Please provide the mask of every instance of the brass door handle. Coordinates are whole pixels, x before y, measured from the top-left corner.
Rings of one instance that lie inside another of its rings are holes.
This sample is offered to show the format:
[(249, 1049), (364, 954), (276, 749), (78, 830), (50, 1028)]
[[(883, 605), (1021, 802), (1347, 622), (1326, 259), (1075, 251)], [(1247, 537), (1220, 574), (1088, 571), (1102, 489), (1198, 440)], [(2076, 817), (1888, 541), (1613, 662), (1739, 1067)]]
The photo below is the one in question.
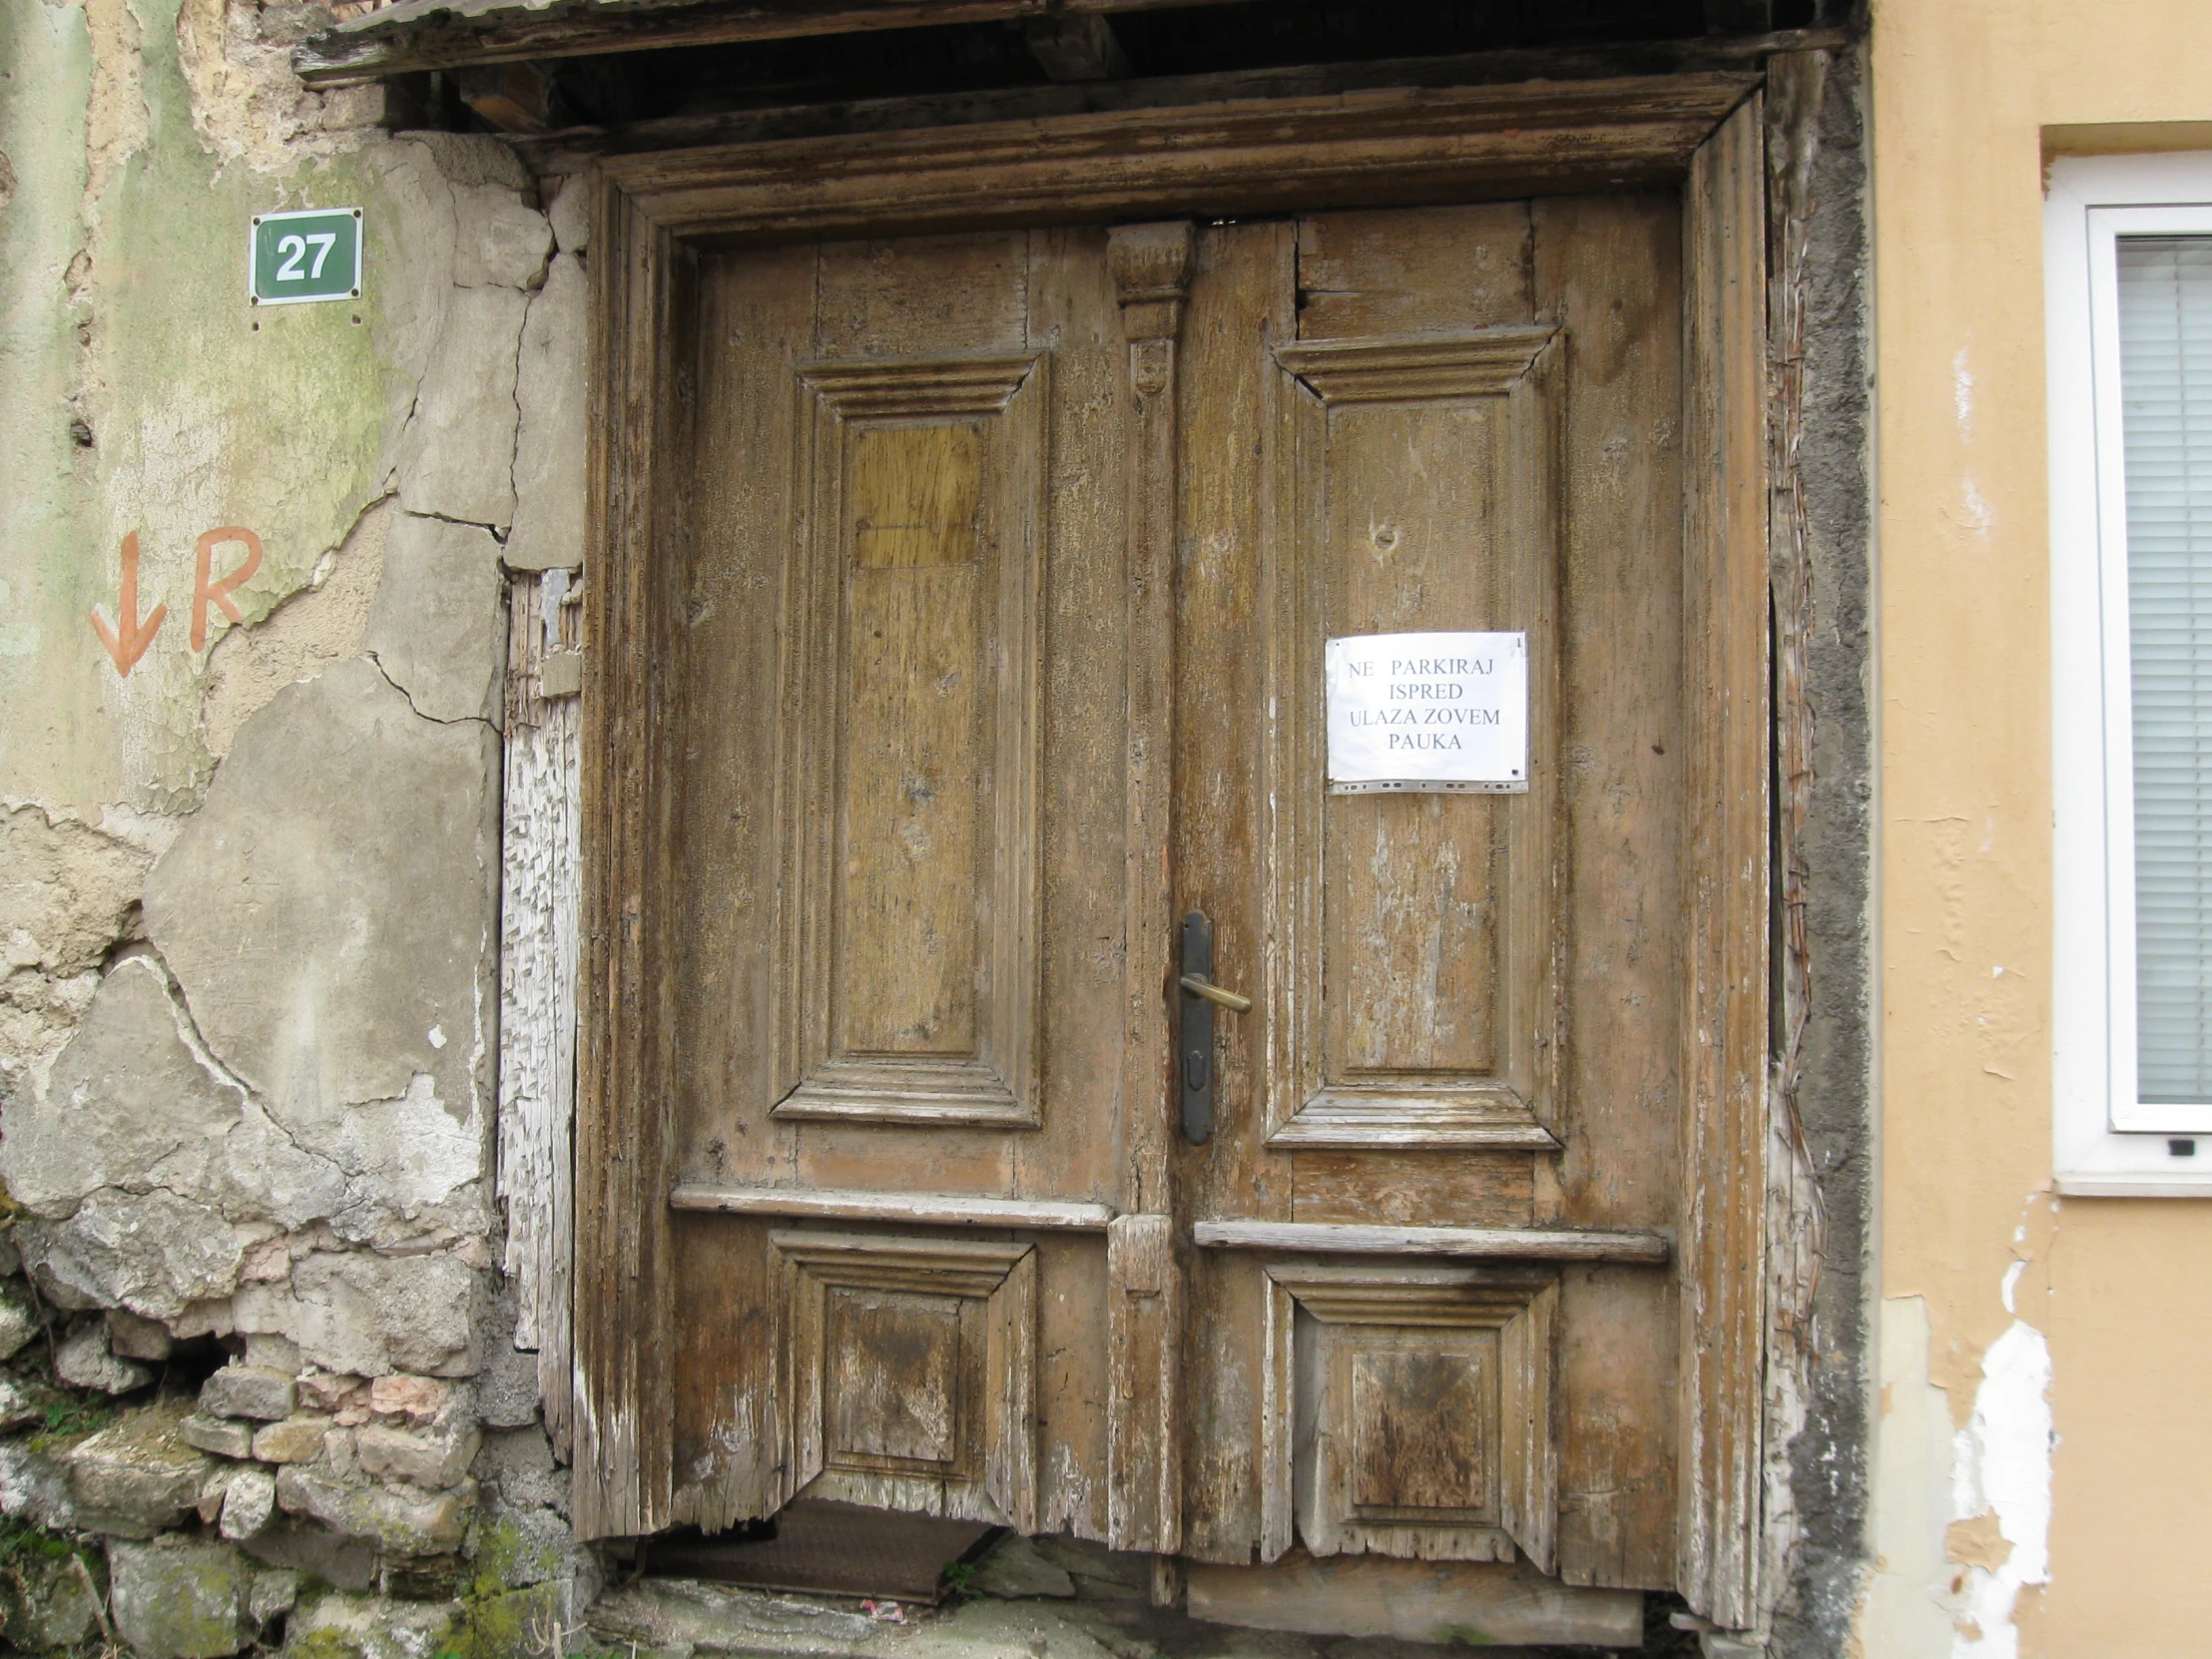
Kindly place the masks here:
[(1182, 989), (1238, 1013), (1249, 1013), (1254, 1005), (1251, 999), (1220, 986), (1198, 975), (1185, 974), (1179, 977), (1178, 983)]

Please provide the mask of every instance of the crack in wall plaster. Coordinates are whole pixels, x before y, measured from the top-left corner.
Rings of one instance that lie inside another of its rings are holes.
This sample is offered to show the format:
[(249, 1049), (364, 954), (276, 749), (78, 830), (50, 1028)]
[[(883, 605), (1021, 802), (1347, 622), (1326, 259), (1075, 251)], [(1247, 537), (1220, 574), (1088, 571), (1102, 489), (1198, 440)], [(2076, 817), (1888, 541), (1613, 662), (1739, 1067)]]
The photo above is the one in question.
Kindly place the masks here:
[(407, 701), (409, 709), (416, 717), (432, 724), (444, 726), (481, 726), (496, 733), (497, 725), (484, 717), (470, 716), (443, 718), (428, 714), (418, 706), (412, 693), (390, 674), (374, 651), (362, 652), (363, 659), (372, 665), (387, 683)]
[(284, 597), (258, 625), (226, 627), (207, 655), (201, 695), (202, 743), (219, 765), (229, 752), (240, 727), (287, 685), (311, 679), (332, 664), (359, 653), (375, 591), (383, 573), (390, 494), (365, 505), (342, 540), (317, 560), (308, 585)]

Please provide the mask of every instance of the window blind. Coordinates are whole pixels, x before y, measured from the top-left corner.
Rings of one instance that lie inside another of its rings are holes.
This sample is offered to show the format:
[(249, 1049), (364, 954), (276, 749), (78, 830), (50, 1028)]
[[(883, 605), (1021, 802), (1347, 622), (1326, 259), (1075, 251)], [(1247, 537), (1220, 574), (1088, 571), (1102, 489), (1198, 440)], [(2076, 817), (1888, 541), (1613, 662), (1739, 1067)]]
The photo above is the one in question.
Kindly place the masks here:
[(2152, 1104), (2212, 1103), (2212, 236), (2117, 238), (2117, 278), (2124, 434), (2132, 709), (2139, 1099)]

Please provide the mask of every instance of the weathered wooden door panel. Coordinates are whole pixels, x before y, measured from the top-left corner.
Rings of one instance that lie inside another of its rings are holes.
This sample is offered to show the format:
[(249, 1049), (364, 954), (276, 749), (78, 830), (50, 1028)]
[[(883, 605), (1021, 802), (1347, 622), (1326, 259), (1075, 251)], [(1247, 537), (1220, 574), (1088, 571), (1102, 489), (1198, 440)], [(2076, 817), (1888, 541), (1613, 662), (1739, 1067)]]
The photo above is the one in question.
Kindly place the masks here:
[[(1031, 231), (708, 255), (701, 263), (696, 436), (676, 653), (678, 918), (672, 1114), (676, 1335), (675, 1514), (715, 1528), (809, 1494), (982, 1518), (1228, 1563), (1333, 1554), (1531, 1562), (1576, 1584), (1672, 1583), (1677, 1300), (1661, 1241), (1681, 1220), (1682, 598), (1680, 211), (1671, 192), (1128, 231)], [(1335, 635), (1456, 629), (1525, 631), (1532, 673), (1529, 789), (1516, 795), (1331, 795), (1323, 760), (1322, 643)], [(1190, 907), (1213, 919), (1217, 980), (1257, 1000), (1219, 1023), (1215, 1138), (1168, 1148), (1169, 928)], [(1499, 1230), (1475, 1261), (1379, 1245), (1375, 1228)], [(1237, 1248), (1193, 1249), (1194, 1224), (1290, 1224)]]
[[(1678, 1216), (1680, 688), (1680, 221), (1671, 194), (1309, 217), (1201, 236), (1186, 364), (1184, 636), (1213, 644), (1180, 660), (1178, 899), (1214, 919), (1217, 980), (1258, 996), (1255, 1016), (1222, 1021), (1217, 1137), (1179, 1156), (1193, 1218), (1314, 1224), (1315, 1250), (1202, 1251), (1193, 1258), (1185, 1552), (1212, 1561), (1272, 1560), (1290, 1548), (1467, 1559), (1529, 1557), (1581, 1584), (1670, 1582), (1676, 1294), (1665, 1268), (1581, 1263), (1439, 1268), (1326, 1253), (1332, 1227), (1672, 1229)], [(1322, 768), (1320, 643), (1336, 633), (1523, 629), (1531, 636), (1531, 780), (1524, 796), (1330, 796)]]
[(678, 1315), (676, 1511), (709, 1527), (768, 1513), (800, 1492), (1104, 1535), (1106, 1224), (1120, 1208), (1123, 778), (1124, 337), (1102, 232), (1022, 233), (728, 254), (703, 261), (696, 456), (682, 616), (679, 1002), (673, 1110)]

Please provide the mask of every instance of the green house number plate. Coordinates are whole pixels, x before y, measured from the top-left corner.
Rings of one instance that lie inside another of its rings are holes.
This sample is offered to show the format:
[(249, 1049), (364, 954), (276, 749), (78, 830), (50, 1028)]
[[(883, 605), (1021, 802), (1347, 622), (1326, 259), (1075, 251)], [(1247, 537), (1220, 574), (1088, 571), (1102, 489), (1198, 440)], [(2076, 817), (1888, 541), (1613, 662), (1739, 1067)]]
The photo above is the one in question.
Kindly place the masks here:
[(254, 217), (250, 257), (250, 296), (253, 303), (261, 305), (360, 297), (362, 257), (361, 214), (359, 209), (298, 210)]

